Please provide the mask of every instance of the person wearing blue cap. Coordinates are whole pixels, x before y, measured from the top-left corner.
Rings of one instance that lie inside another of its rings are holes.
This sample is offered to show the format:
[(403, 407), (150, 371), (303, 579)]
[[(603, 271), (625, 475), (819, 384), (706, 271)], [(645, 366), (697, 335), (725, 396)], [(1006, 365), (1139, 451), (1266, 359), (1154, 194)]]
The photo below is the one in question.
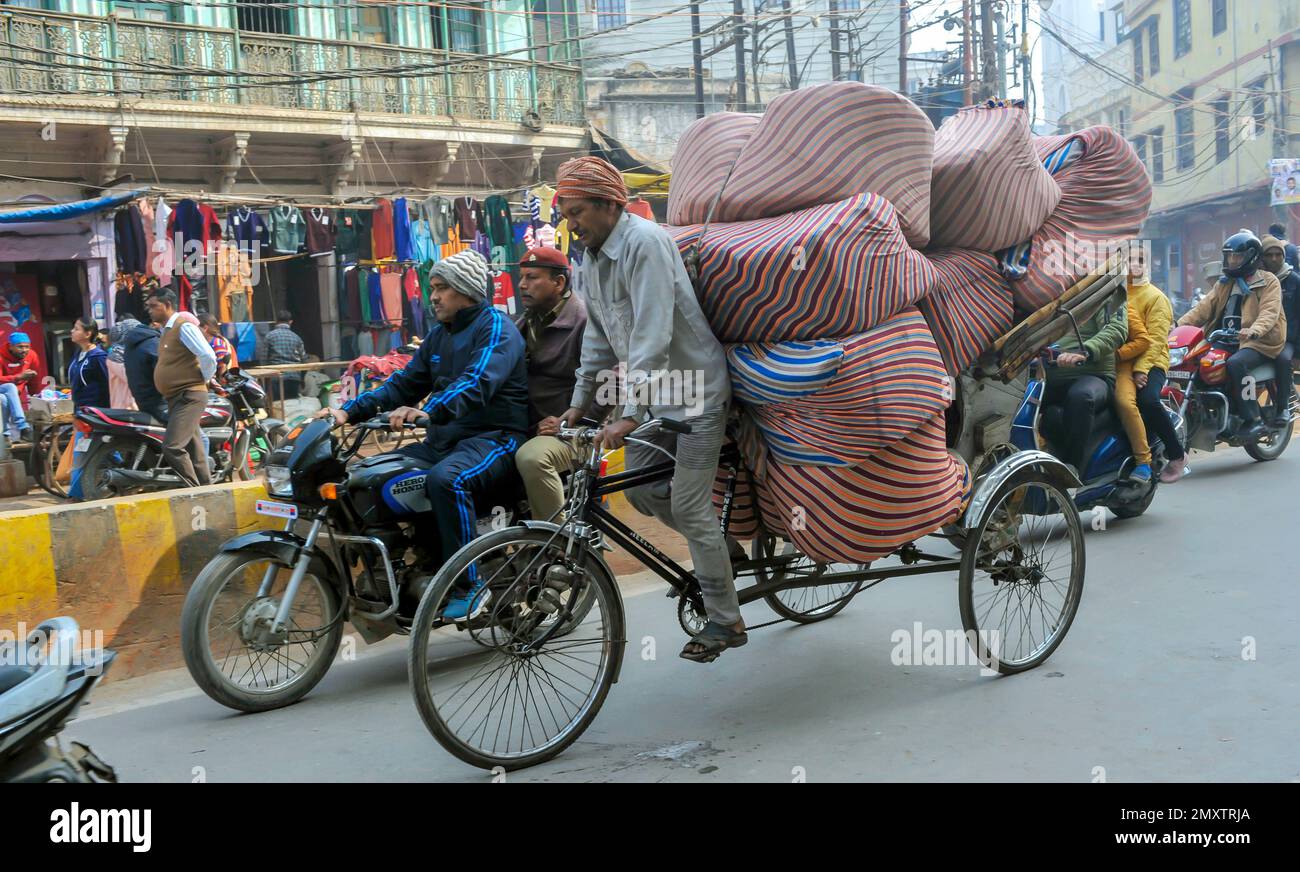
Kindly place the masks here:
[(38, 360), (31, 348), (30, 336), (22, 332), (15, 332), (9, 335), (7, 344), (0, 349), (0, 403), (3, 403), (5, 420), (11, 435), (29, 442), (31, 438), (31, 430), (25, 418), (25, 409), (28, 402), (28, 385), (34, 381), (37, 375)]

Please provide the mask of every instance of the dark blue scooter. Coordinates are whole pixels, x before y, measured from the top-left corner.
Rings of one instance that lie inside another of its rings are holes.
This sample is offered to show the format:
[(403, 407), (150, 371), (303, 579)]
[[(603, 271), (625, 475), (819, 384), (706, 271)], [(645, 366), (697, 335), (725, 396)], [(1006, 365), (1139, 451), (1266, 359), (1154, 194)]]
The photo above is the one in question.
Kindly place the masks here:
[[(1076, 507), (1080, 512), (1103, 506), (1121, 518), (1134, 518), (1144, 513), (1153, 500), (1160, 472), (1166, 463), (1162, 442), (1156, 437), (1151, 438), (1152, 476), (1148, 483), (1129, 478), (1137, 465), (1129, 442), (1116, 413), (1108, 405), (1094, 421), (1092, 436), (1084, 454), (1088, 459), (1079, 473), (1082, 484), (1075, 494)], [(1011, 430), (1011, 443), (1021, 450), (1041, 450), (1040, 435), (1048, 451), (1060, 458), (1061, 452), (1055, 447), (1063, 444), (1064, 408), (1041, 403), (1046, 387), (1046, 367), (1055, 366), (1059, 348), (1052, 346), (1030, 364), (1029, 378), (1023, 401), (1014, 418)]]

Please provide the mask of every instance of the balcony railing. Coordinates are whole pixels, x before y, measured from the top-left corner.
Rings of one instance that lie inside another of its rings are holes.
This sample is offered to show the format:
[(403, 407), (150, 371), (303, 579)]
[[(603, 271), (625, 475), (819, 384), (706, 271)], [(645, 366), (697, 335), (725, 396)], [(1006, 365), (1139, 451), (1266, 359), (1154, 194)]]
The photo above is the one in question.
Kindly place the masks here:
[(149, 100), (270, 107), (285, 110), (351, 111), (516, 122), (528, 111), (536, 111), (546, 123), (580, 126), (584, 123), (579, 70), (574, 67), (385, 45), (322, 40), (111, 17), (93, 17), (14, 10), (0, 11), (0, 94), (36, 95), (135, 96)]

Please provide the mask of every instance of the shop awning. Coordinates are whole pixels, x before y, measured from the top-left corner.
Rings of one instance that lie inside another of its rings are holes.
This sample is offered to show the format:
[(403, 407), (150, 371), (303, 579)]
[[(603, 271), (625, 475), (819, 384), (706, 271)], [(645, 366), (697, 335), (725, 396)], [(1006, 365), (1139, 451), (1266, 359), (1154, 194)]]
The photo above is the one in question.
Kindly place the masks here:
[(669, 189), (670, 174), (666, 173), (660, 174), (653, 174), (626, 172), (622, 174), (631, 193), (638, 194), (644, 197), (666, 197)]
[(88, 214), (116, 207), (140, 197), (146, 193), (146, 188), (134, 191), (107, 195), (92, 199), (70, 202), (45, 205), (8, 212), (0, 212), (0, 224), (12, 224), (42, 221), (57, 221), (75, 218)]

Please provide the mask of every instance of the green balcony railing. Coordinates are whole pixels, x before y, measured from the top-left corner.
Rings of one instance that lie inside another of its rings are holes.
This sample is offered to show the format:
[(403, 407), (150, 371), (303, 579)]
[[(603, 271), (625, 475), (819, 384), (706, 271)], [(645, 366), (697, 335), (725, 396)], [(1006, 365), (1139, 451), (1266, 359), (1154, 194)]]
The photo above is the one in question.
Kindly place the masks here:
[(10, 9), (0, 11), (0, 94), (122, 96), (152, 100), (270, 107), (283, 110), (351, 111), (516, 122), (529, 110), (537, 112), (545, 123), (580, 126), (584, 123), (579, 70), (575, 67), (386, 45), (323, 40), (112, 17), (93, 17)]

